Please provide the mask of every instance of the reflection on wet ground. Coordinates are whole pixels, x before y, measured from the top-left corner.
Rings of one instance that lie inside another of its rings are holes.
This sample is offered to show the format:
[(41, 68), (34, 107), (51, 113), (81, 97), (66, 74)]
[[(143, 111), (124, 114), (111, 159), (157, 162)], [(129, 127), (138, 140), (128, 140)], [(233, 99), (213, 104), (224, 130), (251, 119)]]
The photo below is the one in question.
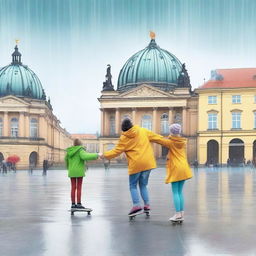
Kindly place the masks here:
[(135, 221), (129, 222), (127, 214), (131, 206), (128, 185), (128, 177), (126, 168), (111, 168), (107, 172), (102, 168), (90, 168), (84, 181), (83, 194), (83, 203), (87, 206), (93, 208), (92, 217), (80, 212), (70, 217), (69, 206), (70, 184), (65, 171), (49, 171), (47, 176), (42, 176), (42, 172), (36, 171), (31, 174), (25, 171), (18, 171), (14, 173), (0, 174), (1, 201), (0, 214), (0, 255), (52, 256), (59, 255), (93, 255), (112, 256), (127, 255), (131, 256), (150, 255), (203, 255), (256, 255), (256, 223), (254, 218), (256, 211), (255, 197), (256, 191), (255, 187), (256, 183), (255, 177), (256, 169), (242, 168), (218, 169), (214, 168), (200, 169), (194, 171), (195, 177), (185, 183), (185, 190), (186, 218), (184, 224), (174, 226), (167, 221), (174, 211), (172, 202), (170, 185), (164, 184), (165, 169), (161, 168), (154, 170), (151, 175), (149, 186), (152, 210), (150, 219), (146, 219), (144, 215), (137, 216)]

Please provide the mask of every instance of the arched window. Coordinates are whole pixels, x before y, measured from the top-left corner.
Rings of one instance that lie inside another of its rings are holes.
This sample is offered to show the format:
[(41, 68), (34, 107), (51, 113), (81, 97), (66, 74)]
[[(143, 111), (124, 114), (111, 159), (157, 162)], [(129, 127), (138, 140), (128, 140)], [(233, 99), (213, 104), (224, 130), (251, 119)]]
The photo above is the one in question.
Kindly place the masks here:
[(207, 143), (207, 164), (209, 165), (213, 165), (218, 164), (219, 160), (219, 145), (217, 141), (215, 140), (209, 140)]
[(18, 120), (17, 118), (12, 118), (11, 121), (11, 137), (18, 137), (18, 131), (19, 127)]
[(115, 135), (115, 116), (110, 116), (109, 120), (110, 134), (108, 135)]
[(0, 136), (3, 136), (3, 121), (1, 117), (0, 120)]
[(164, 113), (163, 115), (162, 113), (161, 120), (161, 134), (168, 134), (169, 132), (169, 121), (168, 114)]
[(38, 122), (36, 118), (31, 118), (30, 121), (30, 137), (38, 137)]
[(148, 129), (148, 130), (152, 130), (152, 117), (149, 115), (144, 115), (142, 116), (141, 125), (142, 127)]
[(245, 146), (244, 141), (238, 138), (234, 138), (236, 139), (232, 139), (229, 143), (229, 160), (230, 164), (235, 165), (239, 165), (245, 162), (244, 154), (244, 150)]
[(29, 164), (30, 168), (32, 168), (36, 167), (38, 160), (38, 153), (34, 151), (29, 155)]

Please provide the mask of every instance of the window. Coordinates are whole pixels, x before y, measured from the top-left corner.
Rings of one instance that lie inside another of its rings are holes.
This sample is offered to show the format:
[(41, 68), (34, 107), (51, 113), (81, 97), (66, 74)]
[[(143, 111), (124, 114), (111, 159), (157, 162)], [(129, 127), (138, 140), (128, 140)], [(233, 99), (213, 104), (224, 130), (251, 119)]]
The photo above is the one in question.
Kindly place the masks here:
[(30, 121), (30, 137), (38, 137), (38, 122), (36, 118), (32, 118)]
[(141, 126), (144, 128), (149, 129), (147, 130), (152, 130), (152, 117), (149, 115), (144, 115), (142, 118), (141, 122)]
[(174, 122), (180, 124), (181, 126), (182, 122), (182, 117), (181, 113), (176, 113), (174, 117)]
[(209, 113), (208, 116), (208, 129), (210, 130), (217, 129), (217, 113)]
[(162, 113), (161, 120), (161, 134), (168, 134), (169, 132), (169, 123), (168, 125), (169, 120), (168, 116), (165, 112), (163, 115)]
[(217, 96), (208, 96), (208, 104), (217, 104)]
[(232, 112), (232, 128), (235, 129), (240, 129), (241, 127), (241, 113), (239, 112)]
[(232, 95), (232, 102), (233, 104), (237, 104), (241, 103), (241, 95)]
[(16, 118), (12, 118), (11, 121), (11, 137), (18, 137), (18, 127), (19, 127), (18, 123), (18, 119)]
[(1, 117), (0, 120), (0, 136), (3, 136), (3, 121)]
[(256, 95), (254, 95), (254, 103), (256, 103)]
[(111, 135), (115, 135), (115, 117), (114, 116), (110, 116), (109, 120), (110, 134)]

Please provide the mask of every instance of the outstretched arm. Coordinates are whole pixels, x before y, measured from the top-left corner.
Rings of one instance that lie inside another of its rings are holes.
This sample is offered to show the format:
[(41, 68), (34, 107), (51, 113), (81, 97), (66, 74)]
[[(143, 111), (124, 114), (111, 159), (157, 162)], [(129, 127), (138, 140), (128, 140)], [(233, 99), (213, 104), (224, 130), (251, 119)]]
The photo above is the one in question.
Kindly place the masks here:
[(121, 139), (121, 137), (114, 149), (113, 149), (109, 151), (103, 153), (105, 154), (103, 154), (105, 158), (109, 159), (109, 160), (116, 157), (125, 151), (125, 145), (123, 141)]
[(69, 166), (69, 164), (68, 157), (66, 153), (66, 155), (65, 158), (64, 158), (66, 166), (67, 170)]
[(83, 149), (81, 149), (79, 153), (81, 159), (86, 161), (90, 160), (94, 160), (98, 159), (98, 154), (96, 153), (89, 153), (87, 152)]
[(168, 148), (172, 147), (171, 146), (171, 142), (170, 140), (165, 138), (161, 135), (155, 133), (151, 131), (147, 130), (149, 140), (151, 141), (149, 142), (154, 142), (158, 144), (162, 145)]

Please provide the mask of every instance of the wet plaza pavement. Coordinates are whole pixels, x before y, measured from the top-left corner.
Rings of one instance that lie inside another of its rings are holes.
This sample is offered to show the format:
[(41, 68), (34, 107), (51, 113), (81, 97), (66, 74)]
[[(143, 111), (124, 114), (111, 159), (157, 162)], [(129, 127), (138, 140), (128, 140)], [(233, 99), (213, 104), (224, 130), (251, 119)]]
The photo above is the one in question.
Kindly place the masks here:
[(84, 181), (83, 192), (83, 203), (87, 206), (93, 208), (92, 216), (88, 216), (84, 213), (76, 213), (72, 217), (69, 212), (70, 202), (70, 184), (65, 171), (60, 170), (48, 171), (47, 176), (42, 176), (42, 171), (35, 171), (31, 174), (25, 171), (10, 172), (6, 174), (0, 174), (1, 203), (0, 212), (0, 255), (38, 256), (45, 255), (49, 256), (66, 255), (86, 256), (95, 255), (103, 256), (108, 255), (112, 256), (169, 255), (194, 255), (198, 256), (213, 255), (256, 255), (256, 223), (255, 219), (256, 207), (255, 201), (256, 169), (244, 168), (225, 168), (221, 169), (201, 168), (194, 172), (194, 178), (186, 182), (184, 192), (185, 196), (186, 216), (183, 225), (173, 225), (167, 221), (174, 212), (171, 195), (170, 185), (164, 184), (165, 168), (159, 168), (152, 171), (149, 184), (152, 211), (150, 219), (146, 219), (144, 215), (137, 216), (134, 221), (129, 221), (127, 214), (131, 207), (127, 173), (126, 168), (112, 168), (107, 172), (102, 168), (90, 168)]

